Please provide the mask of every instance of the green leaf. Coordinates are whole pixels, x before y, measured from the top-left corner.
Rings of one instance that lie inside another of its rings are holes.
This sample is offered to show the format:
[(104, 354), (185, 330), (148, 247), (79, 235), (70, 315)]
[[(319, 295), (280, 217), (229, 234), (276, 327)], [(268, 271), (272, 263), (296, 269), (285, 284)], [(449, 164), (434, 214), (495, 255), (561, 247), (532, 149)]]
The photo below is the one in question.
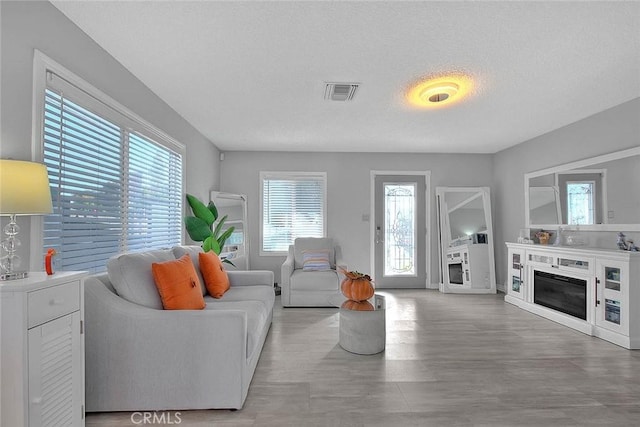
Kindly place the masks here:
[(217, 240), (221, 248), (225, 245), (224, 244), (226, 241), (231, 235), (235, 229), (236, 228), (232, 226), (224, 232), (221, 236), (217, 238)]
[(217, 239), (219, 240), (219, 235), (222, 227), (227, 218), (227, 215), (224, 215), (226, 216), (222, 217), (216, 226), (213, 232), (213, 236)]
[(213, 236), (208, 236), (203, 242), (202, 247), (204, 252), (209, 252), (211, 249), (211, 244), (213, 240), (214, 242)]
[(215, 219), (213, 214), (208, 207), (204, 205), (201, 201), (194, 196), (187, 194), (186, 197), (189, 204), (193, 212), (196, 217), (202, 220), (210, 227), (214, 223)]
[(228, 259), (227, 258), (223, 258), (222, 261), (223, 263), (227, 263), (233, 266), (234, 267), (236, 267), (234, 263)]
[(210, 240), (210, 245), (211, 249), (209, 249), (218, 255), (221, 253), (221, 248), (217, 240), (212, 236)]
[(212, 232), (209, 225), (204, 221), (202, 219), (190, 216), (184, 218), (185, 225), (187, 232), (192, 240), (197, 241), (203, 241), (208, 237), (212, 236)]
[(212, 251), (218, 255), (220, 254), (221, 250), (220, 251), (220, 246), (217, 241), (213, 236), (211, 236), (204, 240), (202, 247), (204, 252), (207, 252)]
[(214, 222), (218, 217), (219, 213), (217, 208), (213, 201), (211, 201), (208, 206), (208, 210), (212, 213), (214, 218)]

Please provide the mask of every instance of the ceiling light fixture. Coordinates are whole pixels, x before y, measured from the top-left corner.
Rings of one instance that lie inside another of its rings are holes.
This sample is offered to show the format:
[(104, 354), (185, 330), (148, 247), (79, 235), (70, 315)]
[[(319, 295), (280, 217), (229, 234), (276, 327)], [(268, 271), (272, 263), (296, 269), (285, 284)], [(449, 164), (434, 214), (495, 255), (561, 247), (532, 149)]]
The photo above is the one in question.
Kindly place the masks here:
[(464, 98), (470, 91), (472, 87), (472, 81), (469, 77), (462, 75), (449, 75), (428, 79), (420, 82), (410, 88), (407, 94), (408, 101), (415, 106), (425, 108), (434, 108), (455, 103)]

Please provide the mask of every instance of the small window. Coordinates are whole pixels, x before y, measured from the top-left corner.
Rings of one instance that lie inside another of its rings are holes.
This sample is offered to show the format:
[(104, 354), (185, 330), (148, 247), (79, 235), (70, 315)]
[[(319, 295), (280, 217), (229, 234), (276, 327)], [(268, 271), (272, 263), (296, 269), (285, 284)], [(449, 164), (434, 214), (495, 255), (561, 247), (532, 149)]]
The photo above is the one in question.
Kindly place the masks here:
[(285, 255), (289, 247), (297, 237), (324, 237), (326, 233), (326, 173), (282, 172), (261, 172), (262, 207), (261, 212), (261, 255)]
[(566, 185), (567, 187), (567, 206), (568, 220), (569, 224), (586, 225), (595, 224), (595, 181), (568, 181)]

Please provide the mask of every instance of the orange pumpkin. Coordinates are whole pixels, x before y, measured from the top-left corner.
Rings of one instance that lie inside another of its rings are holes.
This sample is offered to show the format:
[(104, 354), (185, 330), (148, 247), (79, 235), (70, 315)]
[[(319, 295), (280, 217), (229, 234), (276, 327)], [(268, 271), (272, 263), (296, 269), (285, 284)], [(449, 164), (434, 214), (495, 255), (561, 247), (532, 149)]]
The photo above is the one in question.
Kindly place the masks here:
[(346, 300), (341, 306), (341, 308), (350, 310), (359, 311), (374, 311), (374, 307), (370, 302), (366, 301), (364, 301), (360, 302), (351, 300)]
[(374, 288), (370, 280), (363, 277), (352, 279), (354, 278), (346, 277), (341, 284), (341, 290), (343, 294), (347, 299), (359, 302), (364, 301), (370, 298), (374, 295)]

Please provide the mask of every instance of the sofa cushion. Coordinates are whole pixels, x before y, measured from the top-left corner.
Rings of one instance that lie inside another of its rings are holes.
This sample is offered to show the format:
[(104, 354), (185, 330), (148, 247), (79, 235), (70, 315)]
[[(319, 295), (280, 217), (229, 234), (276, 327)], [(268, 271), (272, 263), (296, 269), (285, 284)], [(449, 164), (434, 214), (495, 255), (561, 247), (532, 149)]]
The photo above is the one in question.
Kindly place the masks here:
[(200, 310), (205, 308), (205, 303), (201, 291), (200, 283), (189, 254), (186, 254), (179, 259), (152, 264), (152, 271), (155, 283), (161, 298), (164, 310)]
[(173, 254), (170, 250), (154, 250), (137, 253), (126, 253), (117, 255), (111, 258), (107, 264), (107, 268), (109, 279), (113, 285), (117, 293), (126, 300), (133, 303), (151, 308), (162, 310), (164, 308), (153, 277), (151, 265), (155, 262), (160, 262), (174, 260), (175, 258)]
[(218, 300), (208, 300), (213, 302), (220, 301), (230, 302), (237, 301), (245, 301), (249, 300), (262, 302), (266, 308), (272, 307), (275, 300), (275, 295), (274, 288), (270, 286), (258, 285), (253, 286), (244, 286), (232, 287), (227, 291), (222, 299)]
[(330, 270), (329, 250), (307, 250), (303, 251), (303, 271), (323, 271)]
[(225, 298), (217, 300), (209, 296), (205, 296), (206, 310), (227, 310), (242, 311), (246, 313), (247, 319), (247, 335), (246, 339), (247, 351), (247, 358), (250, 358), (258, 346), (261, 332), (267, 323), (270, 313), (270, 308), (266, 306), (263, 301), (244, 300), (240, 301), (225, 301)]
[(199, 262), (199, 254), (203, 252), (201, 246), (191, 245), (186, 246), (176, 246), (172, 249), (172, 253), (177, 260), (186, 254), (189, 254), (193, 263), (195, 270), (200, 282), (202, 295), (206, 295), (207, 291), (205, 286), (205, 282), (200, 269)]
[(204, 278), (208, 294), (215, 298), (221, 298), (224, 294), (230, 288), (230, 284), (228, 276), (217, 254), (211, 252), (203, 253), (205, 252), (199, 254), (199, 259), (200, 269)]
[(290, 278), (290, 290), (311, 291), (328, 291), (332, 290), (339, 291), (338, 275), (335, 270), (321, 271), (304, 271), (299, 269), (294, 271)]
[(335, 253), (333, 238), (297, 238), (294, 242), (294, 269), (299, 269), (303, 268), (304, 261), (303, 257), (304, 251), (311, 250), (329, 250), (329, 260), (331, 268), (335, 268)]

